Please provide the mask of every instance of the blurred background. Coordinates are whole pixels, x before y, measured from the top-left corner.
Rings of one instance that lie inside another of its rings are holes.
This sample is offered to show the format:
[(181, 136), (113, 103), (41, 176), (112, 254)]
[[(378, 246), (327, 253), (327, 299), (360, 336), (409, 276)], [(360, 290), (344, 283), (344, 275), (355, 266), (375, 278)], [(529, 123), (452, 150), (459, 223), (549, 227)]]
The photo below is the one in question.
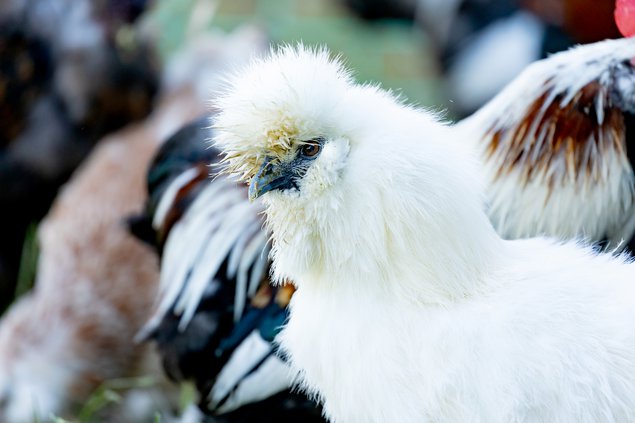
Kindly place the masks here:
[[(0, 5), (0, 313), (42, 281), (38, 227), (64, 185), (103, 138), (135, 122), (145, 122), (145, 129), (160, 128), (154, 148), (186, 119), (167, 125), (170, 115), (190, 107), (177, 102), (174, 109), (158, 111), (169, 94), (187, 89), (197, 94), (190, 119), (202, 112), (220, 85), (222, 74), (244, 63), (253, 54), (263, 53), (269, 44), (299, 42), (326, 46), (335, 54), (340, 54), (355, 71), (359, 81), (376, 81), (421, 106), (440, 111), (451, 119), (461, 119), (480, 107), (531, 62), (573, 45), (620, 37), (613, 19), (614, 0), (150, 0), (4, 0)], [(151, 156), (149, 149), (147, 160), (130, 152), (127, 166), (140, 167), (144, 176)], [(72, 230), (80, 234), (91, 224), (94, 215), (84, 215), (86, 221), (73, 217)], [(52, 236), (48, 249), (62, 249), (66, 238)], [(62, 282), (50, 295), (73, 295)], [(107, 185), (114, 168), (91, 183)], [(93, 270), (96, 283), (110, 277)], [(61, 279), (73, 274), (60, 264)], [(76, 197), (76, 201), (93, 201), (90, 195)], [(130, 208), (141, 209), (141, 197)], [(149, 290), (147, 304), (151, 303), (155, 291)], [(107, 201), (97, 207), (105, 209), (112, 204)], [(82, 207), (68, 203), (65, 210)], [(15, 334), (4, 342), (16, 342)], [(0, 404), (2, 400), (2, 381), (0, 377)], [(136, 331), (144, 318), (138, 317)], [(126, 149), (125, 136), (121, 148)]]

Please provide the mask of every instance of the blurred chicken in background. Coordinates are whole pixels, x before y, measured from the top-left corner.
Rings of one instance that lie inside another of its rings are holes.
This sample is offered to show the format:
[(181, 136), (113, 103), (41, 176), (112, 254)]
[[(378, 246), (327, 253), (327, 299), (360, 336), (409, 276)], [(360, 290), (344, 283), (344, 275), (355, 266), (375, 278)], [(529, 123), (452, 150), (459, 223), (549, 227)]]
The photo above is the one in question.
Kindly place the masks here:
[(136, 208), (143, 199), (142, 180), (143, 167), (158, 144), (157, 136), (150, 126), (128, 129), (105, 140), (64, 189), (40, 227), (41, 252), (35, 288), (10, 308), (0, 325), (0, 420), (8, 422), (29, 422), (34, 416), (47, 420), (52, 414), (71, 418), (74, 404), (82, 404), (100, 384), (111, 378), (137, 375), (141, 369), (146, 351), (130, 341), (149, 310), (157, 279), (154, 260), (150, 252), (142, 248), (126, 235), (121, 219)]
[[(172, 387), (166, 389), (154, 350), (150, 345), (134, 343), (133, 339), (151, 314), (158, 286), (158, 267), (155, 253), (129, 235), (125, 221), (130, 215), (140, 213), (145, 197), (145, 177), (150, 160), (164, 140), (179, 127), (205, 111), (210, 90), (217, 86), (219, 76), (239, 58), (246, 60), (254, 50), (264, 47), (265, 39), (258, 30), (247, 28), (228, 35), (217, 33), (192, 35), (192, 45), (200, 46), (198, 37), (205, 38), (205, 48), (184, 49), (166, 64), (162, 79), (162, 94), (156, 110), (142, 123), (130, 126), (104, 139), (63, 189), (39, 229), (40, 252), (35, 288), (12, 306), (0, 323), (0, 421), (10, 423), (31, 422), (34, 417), (46, 422), (52, 415), (76, 418), (96, 388), (115, 378), (126, 378), (149, 374), (157, 380), (156, 390), (138, 394), (115, 409), (109, 408), (92, 417), (98, 421), (131, 422), (153, 421), (155, 412), (162, 414), (161, 421), (170, 421)], [(152, 34), (161, 28), (150, 28)]]
[[(148, 163), (156, 150), (169, 133), (204, 110), (204, 99), (197, 98), (188, 86), (177, 91), (165, 92), (157, 109), (144, 123), (131, 126), (105, 138), (62, 190), (39, 229), (41, 251), (38, 264), (36, 286), (11, 307), (0, 323), (0, 421), (11, 423), (29, 422), (36, 416), (42, 421), (53, 415), (71, 417), (97, 387), (110, 379), (143, 375), (149, 372), (160, 380), (160, 375), (148, 348), (134, 343), (133, 338), (150, 313), (158, 282), (156, 258), (149, 249), (141, 245), (128, 234), (124, 223), (126, 216), (141, 209), (145, 196), (144, 177)], [(150, 421), (166, 400), (159, 398), (140, 414), (127, 408), (123, 416), (110, 421)]]
[(161, 254), (161, 286), (158, 306), (153, 317), (140, 335), (144, 339), (153, 339), (159, 348), (166, 371), (173, 380), (194, 380), (201, 396), (199, 405), (211, 422), (323, 422), (320, 409), (302, 394), (291, 392), (292, 380), (287, 364), (277, 353), (273, 340), (287, 318), (287, 306), (293, 292), (292, 286), (272, 287), (269, 282), (268, 234), (263, 229), (262, 207), (259, 202), (251, 203), (248, 199), (246, 186), (216, 173), (214, 166), (219, 164), (219, 151), (207, 145), (211, 135), (209, 117), (204, 117), (186, 126), (169, 139), (155, 159), (148, 175), (149, 200), (145, 214), (135, 221), (132, 230), (140, 237), (154, 244)]
[(0, 217), (3, 241), (0, 245), (0, 314), (13, 297), (21, 248), (27, 226), (41, 218), (46, 212), (61, 185), (99, 139), (108, 133), (132, 121), (141, 119), (149, 113), (155, 92), (158, 71), (150, 44), (137, 35), (132, 25), (146, 7), (146, 0), (8, 0), (0, 4), (0, 119), (3, 123), (0, 129)]
[[(288, 288), (274, 288), (269, 285), (268, 237), (264, 231), (260, 205), (248, 202), (246, 187), (220, 175), (209, 165), (219, 161), (218, 151), (210, 147), (210, 116), (206, 115), (183, 127), (163, 145), (149, 169), (147, 179), (149, 196), (144, 213), (131, 219), (130, 228), (136, 236), (155, 247), (161, 257), (161, 287), (152, 317), (138, 336), (139, 340), (153, 341), (160, 353), (166, 373), (174, 381), (193, 381), (199, 393), (199, 406), (208, 422), (323, 422), (320, 409), (303, 395), (289, 391), (292, 383), (286, 363), (277, 355), (272, 340), (287, 317), (286, 306), (292, 293)], [(263, 34), (253, 27), (242, 27), (218, 43), (218, 33), (208, 31), (202, 36), (191, 36), (166, 70), (170, 82), (187, 80), (187, 69), (198, 69), (198, 77), (189, 79), (195, 82), (198, 92), (211, 98), (220, 87), (223, 73), (245, 64), (252, 55), (265, 51), (268, 43)], [(208, 3), (199, 1), (192, 13), (190, 26), (195, 28), (213, 12)], [(215, 56), (215, 66), (201, 66), (201, 57)]]
[(468, 145), (472, 144), (481, 157), (487, 184), (488, 214), (499, 234), (508, 239), (531, 237), (544, 234), (561, 239), (580, 238), (618, 251), (626, 247), (632, 252), (635, 228), (635, 96), (635, 37), (587, 44), (556, 54), (531, 65), (493, 99), (471, 116), (454, 125)]

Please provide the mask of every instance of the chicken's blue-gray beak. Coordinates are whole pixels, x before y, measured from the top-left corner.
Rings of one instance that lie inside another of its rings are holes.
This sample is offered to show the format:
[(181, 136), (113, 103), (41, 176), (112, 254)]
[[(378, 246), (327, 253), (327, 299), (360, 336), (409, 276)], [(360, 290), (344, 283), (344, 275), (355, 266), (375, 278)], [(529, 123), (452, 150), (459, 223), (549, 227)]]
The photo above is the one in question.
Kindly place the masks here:
[(255, 176), (251, 180), (249, 187), (249, 199), (252, 201), (266, 193), (278, 189), (286, 189), (292, 187), (292, 176), (287, 164), (277, 162), (272, 160), (272, 158), (266, 158)]

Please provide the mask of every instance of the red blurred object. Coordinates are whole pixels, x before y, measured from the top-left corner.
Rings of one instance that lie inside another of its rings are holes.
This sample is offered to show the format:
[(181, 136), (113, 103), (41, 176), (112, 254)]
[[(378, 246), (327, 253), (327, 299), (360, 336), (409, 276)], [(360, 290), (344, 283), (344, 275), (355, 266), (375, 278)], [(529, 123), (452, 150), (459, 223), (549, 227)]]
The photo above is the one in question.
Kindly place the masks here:
[(635, 0), (617, 0), (615, 8), (615, 20), (618, 27), (621, 33), (626, 37), (630, 37), (635, 35)]

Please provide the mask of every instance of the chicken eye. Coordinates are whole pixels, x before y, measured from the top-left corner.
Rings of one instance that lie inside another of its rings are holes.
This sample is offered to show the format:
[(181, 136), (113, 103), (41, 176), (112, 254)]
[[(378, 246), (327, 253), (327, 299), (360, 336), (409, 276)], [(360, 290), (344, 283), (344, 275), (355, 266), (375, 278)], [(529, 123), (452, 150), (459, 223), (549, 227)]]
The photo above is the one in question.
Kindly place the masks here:
[(320, 151), (321, 149), (321, 145), (317, 142), (308, 142), (302, 146), (300, 151), (303, 156), (308, 157), (313, 157), (317, 155)]

